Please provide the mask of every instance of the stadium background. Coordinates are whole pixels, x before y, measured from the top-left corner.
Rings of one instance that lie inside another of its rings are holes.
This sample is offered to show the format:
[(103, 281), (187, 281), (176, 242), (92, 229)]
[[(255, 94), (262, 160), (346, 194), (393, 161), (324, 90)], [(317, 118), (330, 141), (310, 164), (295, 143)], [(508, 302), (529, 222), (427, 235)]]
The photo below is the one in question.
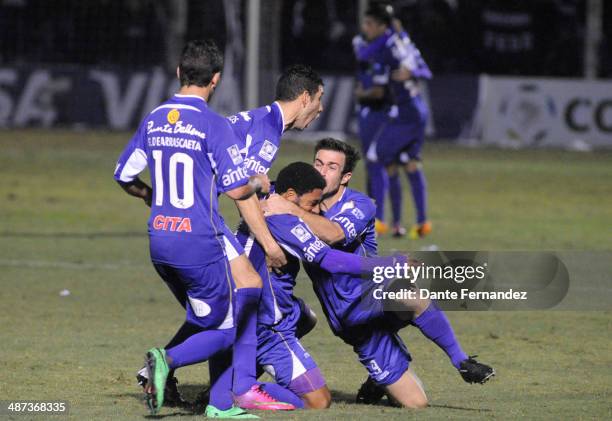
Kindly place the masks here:
[[(73, 419), (133, 419), (146, 413), (133, 377), (145, 348), (165, 342), (183, 316), (148, 262), (145, 207), (129, 198), (111, 181), (115, 160), (141, 116), (176, 88), (174, 69), (183, 40), (211, 36), (226, 50), (224, 80), (212, 106), (225, 114), (270, 101), (278, 71), (292, 62), (307, 62), (326, 76), (326, 111), (308, 132), (286, 135), (289, 140), (313, 140), (328, 132), (354, 142), (355, 126), (352, 110), (353, 62), (350, 41), (358, 29), (358, 17), (366, 1), (317, 0), (205, 1), (185, 0), (78, 1), (2, 0), (0, 6), (0, 172), (0, 271), (2, 399), (68, 399)], [(380, 239), (382, 252), (436, 248), (446, 250), (551, 250), (612, 251), (612, 173), (610, 100), (612, 69), (612, 5), (605, 1), (406, 0), (394, 2), (396, 10), (436, 76), (425, 90), (433, 113), (425, 155), (434, 233), (423, 241)], [(498, 378), (481, 388), (464, 385), (441, 352), (409, 329), (402, 334), (411, 350), (433, 406), (419, 415), (424, 418), (611, 418), (610, 279), (609, 264), (595, 268), (602, 283), (584, 288), (604, 305), (568, 311), (451, 313), (450, 317), (466, 349), (498, 368)], [(291, 414), (294, 419), (375, 417), (404, 418), (402, 411), (386, 407), (359, 407), (351, 403), (364, 374), (348, 347), (332, 336), (322, 320), (305, 342), (327, 376), (336, 404), (327, 412)], [(532, 135), (562, 123), (542, 111), (563, 100), (561, 91), (579, 92), (592, 106), (574, 119), (589, 126), (561, 140), (549, 134), (556, 149), (540, 148)], [(508, 76), (515, 78), (519, 99), (500, 98), (537, 122), (536, 126), (491, 114), (483, 87), (506, 81)], [(181, 370), (178, 377), (187, 396), (193, 399), (207, 379), (206, 365)], [(311, 160), (311, 145), (303, 142), (287, 142), (271, 174), (293, 160)], [(519, 133), (508, 145), (514, 150), (490, 148), (483, 127), (498, 121), (503, 133), (513, 129)], [(306, 278), (301, 277), (297, 291), (322, 314)], [(192, 411), (166, 409), (163, 415), (190, 418)], [(222, 202), (229, 221), (237, 220), (233, 204)], [(363, 173), (358, 170), (352, 187), (364, 187)], [(406, 205), (405, 220), (412, 220), (412, 208)], [(562, 88), (548, 88), (550, 82), (562, 81)], [(571, 287), (581, 289), (579, 276)]]

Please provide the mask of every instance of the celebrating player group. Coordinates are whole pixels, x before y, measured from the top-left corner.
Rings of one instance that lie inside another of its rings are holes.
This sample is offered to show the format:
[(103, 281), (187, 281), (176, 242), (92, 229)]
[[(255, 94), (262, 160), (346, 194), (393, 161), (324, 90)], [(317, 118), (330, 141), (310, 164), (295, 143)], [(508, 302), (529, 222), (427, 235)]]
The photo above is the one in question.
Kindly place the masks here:
[[(414, 263), (407, 255), (378, 256), (376, 236), (386, 231), (383, 203), (388, 188), (393, 198), (393, 234), (404, 235), (400, 222), (401, 201), (398, 171), (406, 170), (418, 215), (411, 235), (425, 236), (432, 227), (426, 217), (425, 181), (419, 161), (427, 112), (417, 90), (417, 78), (431, 78), (431, 73), (406, 33), (392, 19), (391, 11), (381, 6), (368, 9), (363, 28), (365, 36), (353, 42), (360, 67), (357, 95), (363, 152), (367, 159), (368, 190), (376, 200), (348, 187), (361, 154), (349, 144), (330, 138), (321, 139), (314, 148), (312, 163), (294, 162), (281, 169), (273, 184), (266, 176), (282, 148), (281, 137), (286, 130), (306, 128), (323, 110), (324, 85), (320, 76), (308, 66), (294, 65), (284, 71), (277, 82), (274, 103), (225, 118), (211, 110), (208, 104), (221, 77), (223, 58), (213, 41), (190, 41), (183, 49), (177, 71), (181, 89), (147, 115), (120, 157), (113, 176), (128, 194), (142, 199), (151, 209), (148, 225), (151, 259), (155, 269), (186, 312), (185, 321), (166, 345), (149, 349), (137, 377), (152, 415), (165, 405), (183, 405), (174, 371), (180, 367), (209, 361), (210, 387), (202, 393), (207, 417), (237, 419), (258, 418), (247, 410), (325, 409), (333, 403), (327, 383), (313, 356), (317, 349), (306, 350), (299, 339), (311, 331), (318, 320), (308, 304), (293, 293), (300, 268), (306, 271), (333, 334), (351, 346), (368, 376), (356, 395), (359, 403), (376, 404), (386, 395), (393, 404), (409, 408), (425, 408), (428, 402), (423, 385), (410, 366), (411, 357), (397, 332), (410, 324), (442, 349), (466, 383), (484, 383), (496, 373), (464, 352), (444, 312), (433, 301), (416, 299), (397, 301), (391, 310), (372, 297), (374, 288), (393, 288), (394, 279), (375, 284), (370, 278), (374, 267)], [(222, 193), (234, 201), (242, 219), (237, 231), (228, 229), (220, 212), (218, 198)], [(138, 177), (148, 165), (151, 175), (151, 187)], [(257, 380), (266, 371), (275, 381), (268, 384)]]

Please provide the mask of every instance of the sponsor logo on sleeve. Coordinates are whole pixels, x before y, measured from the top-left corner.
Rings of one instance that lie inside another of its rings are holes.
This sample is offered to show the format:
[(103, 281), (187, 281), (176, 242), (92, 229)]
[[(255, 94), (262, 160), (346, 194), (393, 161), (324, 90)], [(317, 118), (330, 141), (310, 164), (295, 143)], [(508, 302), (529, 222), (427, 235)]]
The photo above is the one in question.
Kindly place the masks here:
[(265, 140), (258, 154), (261, 157), (267, 161), (270, 162), (272, 161), (276, 152), (278, 148), (278, 147), (268, 140)]
[(312, 236), (309, 232), (303, 225), (299, 224), (297, 225), (291, 229), (291, 233), (301, 242), (304, 243), (310, 239), (312, 238)]
[(235, 144), (227, 148), (227, 151), (234, 165), (238, 165), (242, 163), (243, 162), (243, 158), (240, 152), (240, 150), (237, 144)]

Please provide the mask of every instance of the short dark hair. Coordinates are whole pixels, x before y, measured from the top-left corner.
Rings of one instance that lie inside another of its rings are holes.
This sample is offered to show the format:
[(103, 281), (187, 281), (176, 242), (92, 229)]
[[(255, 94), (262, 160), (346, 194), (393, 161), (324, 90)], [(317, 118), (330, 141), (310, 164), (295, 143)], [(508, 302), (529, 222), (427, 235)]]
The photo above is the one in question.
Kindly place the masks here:
[(296, 99), (306, 90), (309, 95), (313, 96), (319, 91), (319, 86), (323, 86), (323, 81), (319, 74), (313, 70), (310, 66), (297, 64), (289, 67), (281, 74), (276, 86), (276, 100), (285, 101), (291, 101)]
[(385, 24), (383, 25), (391, 26), (392, 20), (394, 16), (393, 8), (390, 4), (380, 3), (372, 3), (365, 12), (365, 16), (371, 17), (380, 23)]
[(361, 158), (361, 156), (357, 149), (345, 142), (332, 138), (325, 138), (318, 141), (315, 147), (315, 157), (319, 150), (328, 150), (340, 152), (345, 155), (345, 163), (342, 172), (343, 175), (349, 172), (353, 172), (357, 163)]
[(326, 185), (325, 179), (323, 177), (311, 164), (303, 162), (293, 162), (279, 171), (275, 184), (275, 192), (279, 194), (285, 193), (290, 188), (296, 191), (299, 196), (317, 189), (324, 189)]
[(201, 87), (209, 86), (215, 73), (220, 72), (223, 66), (223, 58), (222, 54), (213, 40), (191, 40), (184, 47), (180, 58), (179, 69), (179, 76), (181, 86), (195, 85)]

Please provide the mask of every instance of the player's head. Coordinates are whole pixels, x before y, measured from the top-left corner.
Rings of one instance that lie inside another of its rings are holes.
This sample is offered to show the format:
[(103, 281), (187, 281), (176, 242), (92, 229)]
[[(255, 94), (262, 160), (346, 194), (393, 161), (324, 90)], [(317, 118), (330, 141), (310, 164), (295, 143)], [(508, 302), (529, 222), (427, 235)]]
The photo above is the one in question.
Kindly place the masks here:
[(214, 89), (219, 82), (220, 74), (223, 64), (223, 56), (214, 41), (210, 40), (192, 40), (187, 43), (183, 49), (177, 71), (177, 75), (180, 81), (181, 87), (185, 86), (210, 87)]
[(382, 35), (391, 25), (393, 17), (393, 9), (390, 5), (381, 3), (374, 3), (366, 10), (361, 26), (362, 31), (366, 39), (370, 41)]
[(318, 206), (320, 201), (326, 184), (324, 179), (318, 171), (309, 164), (304, 162), (294, 162), (281, 169), (276, 179), (275, 186), (275, 192), (309, 212)]
[(314, 167), (324, 178), (326, 182), (326, 186), (323, 193), (327, 196), (335, 194), (341, 186), (346, 186), (350, 180), (355, 167), (360, 158), (360, 154), (354, 147), (347, 143), (333, 138), (324, 138), (317, 143), (315, 147)]
[(321, 99), (324, 93), (323, 81), (317, 72), (314, 71), (310, 66), (302, 65), (292, 65), (283, 72), (278, 81), (276, 87), (276, 101), (296, 103), (297, 107), (297, 115), (291, 126), (292, 129), (302, 130), (308, 126), (323, 110)]

